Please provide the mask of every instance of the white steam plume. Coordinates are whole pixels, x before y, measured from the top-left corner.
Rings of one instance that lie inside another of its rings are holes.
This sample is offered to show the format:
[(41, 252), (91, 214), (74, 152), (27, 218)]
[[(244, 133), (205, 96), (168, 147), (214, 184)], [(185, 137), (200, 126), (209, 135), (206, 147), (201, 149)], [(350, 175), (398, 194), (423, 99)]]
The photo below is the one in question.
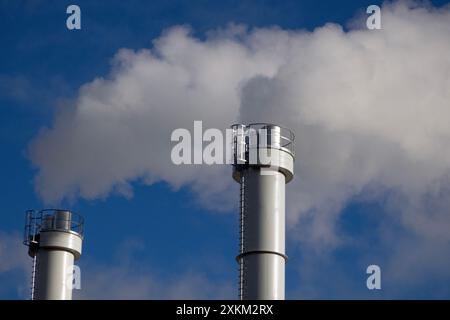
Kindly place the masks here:
[[(395, 195), (388, 201), (397, 222), (423, 237), (450, 241), (450, 209), (436, 203), (449, 203), (448, 180), (450, 169), (450, 8), (439, 8), (403, 1), (382, 6), (382, 30), (368, 30), (363, 27), (345, 31), (339, 25), (328, 24), (311, 32), (265, 28), (248, 31), (244, 26), (233, 26), (210, 34), (205, 41), (192, 37), (186, 27), (174, 27), (155, 40), (152, 50), (133, 51), (124, 49), (117, 53), (111, 73), (107, 78), (98, 78), (82, 87), (74, 105), (59, 115), (50, 129), (44, 129), (31, 144), (30, 157), (39, 170), (36, 179), (36, 189), (44, 201), (51, 203), (74, 197), (92, 198), (103, 197), (114, 191), (131, 196), (131, 182), (138, 181), (148, 184), (163, 180), (175, 187), (190, 186), (207, 206), (225, 210), (236, 203), (229, 166), (174, 166), (170, 160), (170, 134), (176, 128), (192, 128), (194, 120), (203, 120), (205, 127), (224, 129), (234, 122), (275, 122), (290, 128), (296, 133), (296, 177), (289, 187), (288, 204), (290, 225), (302, 230), (290, 234), (304, 241), (332, 247), (341, 241), (335, 227), (341, 210), (350, 199), (365, 191), (392, 190)], [(430, 197), (436, 205), (426, 206)]]

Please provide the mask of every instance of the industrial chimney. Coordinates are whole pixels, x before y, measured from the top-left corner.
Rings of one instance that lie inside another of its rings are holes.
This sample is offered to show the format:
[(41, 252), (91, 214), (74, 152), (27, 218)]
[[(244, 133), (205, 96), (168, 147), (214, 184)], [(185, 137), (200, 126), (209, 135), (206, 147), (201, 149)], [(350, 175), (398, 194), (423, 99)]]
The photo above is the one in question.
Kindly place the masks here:
[(239, 265), (239, 294), (241, 300), (281, 300), (285, 298), (285, 265), (287, 258), (285, 251), (285, 184), (292, 180), (293, 176), (294, 154), (294, 134), (289, 130), (273, 124), (258, 123), (249, 125), (237, 124), (232, 126), (233, 136), (233, 177), (240, 185), (240, 252), (237, 258)]
[(73, 283), (74, 261), (80, 258), (82, 248), (83, 230), (83, 218), (79, 215), (71, 211), (55, 209), (48, 209), (39, 211), (31, 210), (26, 212), (26, 220), (24, 244), (29, 247), (28, 253), (33, 259), (33, 265), (31, 289), (31, 300), (71, 300)]

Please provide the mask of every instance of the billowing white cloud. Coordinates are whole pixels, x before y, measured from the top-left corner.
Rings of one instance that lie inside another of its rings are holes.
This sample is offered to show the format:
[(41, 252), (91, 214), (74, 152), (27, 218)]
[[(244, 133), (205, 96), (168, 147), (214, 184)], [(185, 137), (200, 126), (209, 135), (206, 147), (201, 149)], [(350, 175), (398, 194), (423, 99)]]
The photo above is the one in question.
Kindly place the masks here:
[(0, 276), (4, 279), (13, 279), (18, 284), (12, 289), (9, 284), (10, 283), (0, 286), (0, 296), (7, 298), (14, 289), (18, 295), (24, 298), (29, 298), (30, 293), (30, 289), (29, 285), (31, 282), (32, 260), (28, 256), (26, 248), (22, 243), (23, 238), (18, 231), (6, 232), (0, 229)]
[[(232, 299), (236, 297), (235, 281), (226, 280), (215, 278), (211, 273), (211, 268), (204, 268), (198, 271), (198, 266), (191, 265), (184, 261), (182, 270), (175, 275), (171, 274), (167, 277), (160, 267), (142, 257), (141, 251), (146, 249), (146, 244), (138, 239), (126, 239), (116, 249), (116, 253), (112, 264), (101, 263), (88, 257), (79, 262), (81, 273), (81, 288), (73, 291), (74, 299), (205, 299)], [(207, 257), (213, 262), (216, 257)], [(213, 272), (217, 275), (218, 266)]]
[(296, 177), (288, 189), (288, 217), (292, 238), (318, 246), (334, 246), (342, 240), (336, 227), (340, 211), (351, 198), (368, 190), (372, 192), (392, 191), (389, 205), (392, 221), (426, 239), (450, 242), (450, 214), (448, 206), (450, 195), (447, 188), (450, 169), (450, 7), (438, 9), (414, 2), (400, 1), (382, 6), (382, 30), (368, 30), (363, 27), (344, 31), (340, 25), (328, 24), (311, 32), (266, 28), (249, 30), (239, 25), (210, 33), (205, 40), (194, 38), (186, 27), (173, 27), (156, 40), (152, 48), (135, 51), (124, 49), (117, 52), (110, 75), (95, 80), (83, 86), (72, 106), (58, 114), (51, 128), (43, 129), (31, 144), (30, 157), (38, 169), (36, 189), (45, 202), (54, 203), (66, 198), (82, 197), (89, 199), (106, 196), (113, 191), (130, 197), (133, 180), (149, 184), (163, 180), (174, 187), (189, 186), (204, 204), (215, 209), (228, 209), (238, 202), (228, 166), (175, 166), (170, 162), (171, 132), (177, 128), (192, 128), (194, 120), (203, 120), (204, 126), (224, 129), (234, 122), (275, 122), (290, 128), (296, 133)]
[(232, 299), (236, 297), (236, 289), (229, 282), (221, 281), (213, 281), (206, 275), (200, 272), (186, 272), (180, 275), (165, 280), (157, 278), (150, 270), (142, 270), (135, 266), (125, 265), (93, 265), (82, 269), (81, 290), (74, 290), (74, 299), (105, 299), (109, 300), (126, 299), (208, 299)]
[(29, 260), (25, 248), (22, 244), (22, 238), (18, 232), (14, 232), (10, 233), (0, 230), (0, 273), (9, 271), (13, 270), (17, 268), (26, 269), (31, 266), (30, 258)]
[[(154, 42), (153, 51), (141, 50), (137, 52), (123, 49), (116, 55), (112, 72), (108, 78), (98, 78), (82, 87), (75, 105), (59, 114), (52, 128), (43, 130), (31, 145), (31, 158), (40, 170), (35, 182), (38, 192), (46, 202), (54, 203), (66, 197), (78, 196), (89, 198), (104, 196), (113, 191), (128, 195), (132, 192), (129, 182), (139, 179), (149, 184), (162, 179), (175, 187), (193, 183), (194, 188), (207, 188), (208, 194), (221, 193), (231, 182), (229, 168), (216, 168), (209, 170), (199, 166), (176, 166), (171, 163), (170, 152), (173, 145), (170, 140), (171, 132), (178, 127), (192, 129), (194, 120), (202, 120), (205, 128), (210, 127), (224, 129), (238, 119), (240, 87), (249, 79), (258, 74), (273, 76), (283, 60), (279, 54), (287, 39), (278, 37), (278, 31), (262, 30), (254, 35), (248, 35), (238, 27), (234, 27), (207, 41), (202, 42), (189, 36), (189, 29), (182, 27), (174, 27)], [(237, 41), (238, 34), (246, 38), (245, 43)], [(272, 48), (276, 43), (280, 48)]]

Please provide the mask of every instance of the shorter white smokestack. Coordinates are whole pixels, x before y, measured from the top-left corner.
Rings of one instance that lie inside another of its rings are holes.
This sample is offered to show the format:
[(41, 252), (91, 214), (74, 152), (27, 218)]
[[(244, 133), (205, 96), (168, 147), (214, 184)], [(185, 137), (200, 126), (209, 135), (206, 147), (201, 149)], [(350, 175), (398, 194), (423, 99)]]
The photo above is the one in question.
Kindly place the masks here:
[(31, 290), (31, 300), (71, 300), (73, 283), (74, 261), (80, 258), (82, 249), (83, 229), (84, 222), (81, 216), (71, 211), (55, 209), (48, 209), (39, 211), (31, 210), (26, 212), (26, 219), (24, 244), (29, 247), (28, 253), (33, 259), (33, 266)]

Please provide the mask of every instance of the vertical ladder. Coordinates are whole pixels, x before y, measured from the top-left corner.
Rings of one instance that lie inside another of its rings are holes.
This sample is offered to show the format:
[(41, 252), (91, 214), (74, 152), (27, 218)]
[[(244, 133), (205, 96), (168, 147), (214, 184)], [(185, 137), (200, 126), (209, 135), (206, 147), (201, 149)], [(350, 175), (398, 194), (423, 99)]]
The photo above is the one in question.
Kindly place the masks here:
[(32, 262), (32, 267), (31, 284), (31, 300), (34, 300), (35, 292), (35, 284), (36, 272), (37, 256), (36, 253), (33, 257)]
[[(244, 171), (241, 173), (240, 190), (240, 203), (239, 207), (240, 211), (240, 221), (239, 226), (240, 224), (239, 241), (240, 239), (239, 248), (239, 253), (241, 254), (245, 252), (244, 244), (245, 228), (245, 221), (247, 210), (245, 198), (245, 176)], [(244, 260), (241, 256), (239, 263), (239, 299), (242, 300), (244, 295), (245, 287), (245, 280), (244, 275), (246, 266), (245, 265)]]

